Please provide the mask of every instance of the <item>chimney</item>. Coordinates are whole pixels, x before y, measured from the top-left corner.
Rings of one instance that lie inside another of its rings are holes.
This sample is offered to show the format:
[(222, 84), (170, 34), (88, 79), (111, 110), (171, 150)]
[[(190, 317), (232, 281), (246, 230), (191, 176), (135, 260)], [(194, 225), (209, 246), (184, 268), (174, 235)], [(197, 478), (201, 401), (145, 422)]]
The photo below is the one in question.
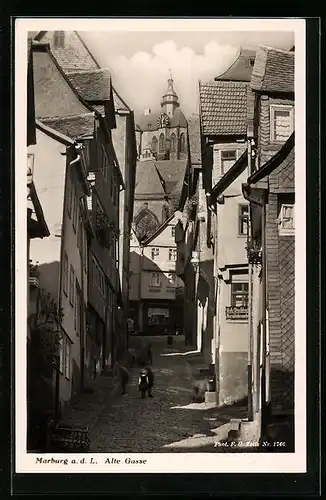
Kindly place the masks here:
[(144, 110), (144, 115), (147, 116), (151, 114), (151, 110), (152, 109), (148, 108)]

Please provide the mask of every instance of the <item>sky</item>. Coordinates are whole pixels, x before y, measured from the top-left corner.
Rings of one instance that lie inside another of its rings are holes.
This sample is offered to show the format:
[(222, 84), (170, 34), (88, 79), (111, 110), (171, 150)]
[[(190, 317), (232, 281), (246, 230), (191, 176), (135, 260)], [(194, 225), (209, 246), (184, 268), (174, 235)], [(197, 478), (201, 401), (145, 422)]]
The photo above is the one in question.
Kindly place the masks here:
[(113, 85), (121, 96), (135, 112), (136, 118), (143, 113), (144, 109), (150, 108), (154, 111), (160, 111), (160, 100), (166, 88), (170, 69), (174, 80), (174, 88), (179, 97), (180, 106), (185, 115), (189, 116), (198, 111), (198, 82), (212, 79), (225, 71), (235, 59), (241, 47), (257, 49), (260, 44), (288, 50), (294, 45), (294, 35), (292, 31), (276, 32), (245, 31), (241, 32), (223, 31), (168, 31), (120, 32), (78, 31), (100, 65), (111, 70)]

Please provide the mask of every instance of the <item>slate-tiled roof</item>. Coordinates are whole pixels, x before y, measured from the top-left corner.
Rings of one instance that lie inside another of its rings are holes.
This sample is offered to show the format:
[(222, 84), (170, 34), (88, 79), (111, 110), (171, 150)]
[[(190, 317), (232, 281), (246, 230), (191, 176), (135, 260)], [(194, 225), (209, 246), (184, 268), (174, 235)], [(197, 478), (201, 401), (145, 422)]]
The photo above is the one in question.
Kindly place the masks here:
[(234, 81), (239, 81), (250, 82), (253, 69), (252, 61), (255, 59), (256, 51), (248, 49), (241, 49), (236, 59), (228, 69), (223, 73), (215, 78), (215, 80)]
[(115, 110), (122, 110), (131, 111), (130, 107), (126, 104), (117, 92), (115, 88), (112, 87), (113, 93), (113, 98)]
[(90, 102), (98, 102), (110, 100), (111, 86), (111, 78), (110, 71), (106, 69), (98, 69), (98, 70), (70, 72), (66, 74), (72, 84), (83, 99)]
[(264, 46), (260, 46), (257, 52), (251, 80), (251, 88), (256, 91), (265, 92), (294, 93), (294, 75), (295, 53), (292, 51), (287, 51)]
[(72, 139), (87, 137), (94, 135), (95, 120), (94, 113), (88, 113), (77, 115), (71, 115), (63, 117), (57, 117), (41, 118), (40, 121), (49, 127), (67, 136)]
[(170, 195), (175, 189), (180, 180), (183, 184), (187, 166), (187, 160), (163, 160), (153, 162), (160, 173), (164, 181), (166, 189), (167, 194)]
[(223, 135), (242, 135), (246, 134), (247, 126), (247, 90), (250, 83), (242, 82), (215, 81), (204, 83), (200, 82), (199, 88), (200, 98), (201, 123), (203, 135)]
[(85, 70), (89, 70), (89, 64), (88, 60), (82, 58), (74, 51), (72, 47), (67, 46), (63, 48), (57, 48), (51, 43), (51, 51), (58, 62), (62, 68), (65, 72), (69, 72)]
[(187, 160), (165, 160), (159, 161), (150, 160), (138, 162), (136, 172), (136, 182), (135, 195), (146, 195), (161, 196), (163, 200), (165, 194), (169, 196), (173, 195), (174, 198), (180, 196), (185, 177), (187, 165)]
[(159, 177), (155, 168), (153, 162), (149, 161), (137, 162), (136, 173), (135, 195), (141, 195), (145, 197), (149, 195), (153, 195), (155, 196), (160, 195), (164, 199), (164, 190), (160, 181)]

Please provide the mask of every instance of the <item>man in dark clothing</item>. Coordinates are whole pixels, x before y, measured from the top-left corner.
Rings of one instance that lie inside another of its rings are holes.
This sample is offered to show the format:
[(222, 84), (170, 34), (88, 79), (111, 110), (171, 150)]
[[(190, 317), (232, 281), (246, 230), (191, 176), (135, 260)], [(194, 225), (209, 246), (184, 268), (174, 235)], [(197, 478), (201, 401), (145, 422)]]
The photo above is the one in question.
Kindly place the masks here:
[(148, 384), (148, 397), (152, 398), (153, 397), (152, 393), (152, 389), (154, 384), (154, 375), (151, 369), (152, 368), (148, 368), (147, 370)]
[(144, 398), (145, 398), (147, 390), (149, 389), (149, 382), (148, 375), (148, 371), (145, 367), (143, 368), (142, 368), (140, 372), (138, 384), (138, 388), (141, 393), (141, 397)]

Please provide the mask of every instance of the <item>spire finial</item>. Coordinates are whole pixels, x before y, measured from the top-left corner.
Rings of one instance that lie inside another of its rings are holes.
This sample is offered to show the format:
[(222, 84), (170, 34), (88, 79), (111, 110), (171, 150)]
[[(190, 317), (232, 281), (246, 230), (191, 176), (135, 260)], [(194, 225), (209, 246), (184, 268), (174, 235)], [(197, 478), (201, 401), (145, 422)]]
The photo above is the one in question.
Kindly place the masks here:
[(172, 87), (173, 83), (173, 81), (172, 72), (170, 68), (169, 71), (169, 77), (168, 82), (170, 87)]

